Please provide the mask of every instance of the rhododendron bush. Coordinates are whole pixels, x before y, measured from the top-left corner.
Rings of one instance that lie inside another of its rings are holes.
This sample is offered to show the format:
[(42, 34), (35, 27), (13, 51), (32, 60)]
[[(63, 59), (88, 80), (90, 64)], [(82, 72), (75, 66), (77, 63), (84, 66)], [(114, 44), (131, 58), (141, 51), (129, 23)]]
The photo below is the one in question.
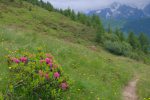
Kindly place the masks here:
[(14, 53), (9, 55), (8, 58), (8, 63), (10, 74), (7, 92), (6, 94), (6, 98), (9, 99), (38, 99), (36, 100), (41, 99), (43, 100), (61, 98), (64, 92), (68, 90), (70, 85), (69, 86), (70, 82), (68, 78), (64, 73), (61, 66), (55, 61), (54, 57), (50, 54), (44, 54), (46, 53), (39, 51), (41, 52), (39, 52), (35, 54), (27, 52)]

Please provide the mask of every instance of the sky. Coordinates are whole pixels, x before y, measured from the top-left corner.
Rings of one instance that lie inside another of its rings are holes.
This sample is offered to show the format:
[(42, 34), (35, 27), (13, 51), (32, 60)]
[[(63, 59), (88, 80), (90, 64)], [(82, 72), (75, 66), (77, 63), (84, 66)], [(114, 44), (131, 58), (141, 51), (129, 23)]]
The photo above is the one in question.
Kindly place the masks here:
[(141, 9), (146, 5), (150, 3), (150, 0), (44, 0), (42, 1), (47, 1), (51, 3), (54, 7), (63, 9), (70, 8), (75, 10), (76, 11), (84, 11), (93, 10), (100, 9), (106, 7), (112, 3), (114, 2), (118, 2), (122, 4), (129, 4), (133, 6), (135, 6)]

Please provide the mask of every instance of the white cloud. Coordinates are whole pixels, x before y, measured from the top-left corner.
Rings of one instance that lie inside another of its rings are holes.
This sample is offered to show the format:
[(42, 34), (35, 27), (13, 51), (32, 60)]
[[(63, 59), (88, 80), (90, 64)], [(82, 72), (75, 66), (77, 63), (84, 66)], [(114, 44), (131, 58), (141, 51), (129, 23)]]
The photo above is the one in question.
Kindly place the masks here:
[(53, 4), (54, 7), (59, 8), (65, 9), (68, 8), (68, 7), (73, 9), (77, 11), (84, 11), (92, 9), (99, 9), (105, 7), (109, 5), (113, 2), (115, 2), (115, 1), (120, 3), (133, 5), (138, 7), (139, 8), (143, 8), (146, 4), (150, 3), (150, 0), (45, 0), (43, 1), (48, 1)]

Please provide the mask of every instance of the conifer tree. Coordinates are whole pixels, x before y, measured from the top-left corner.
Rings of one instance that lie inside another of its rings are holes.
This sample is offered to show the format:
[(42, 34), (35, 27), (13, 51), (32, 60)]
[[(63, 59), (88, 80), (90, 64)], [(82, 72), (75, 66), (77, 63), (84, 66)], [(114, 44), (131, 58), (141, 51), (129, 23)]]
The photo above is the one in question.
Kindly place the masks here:
[(150, 44), (148, 38), (144, 33), (140, 33), (139, 38), (138, 37), (140, 44), (140, 46), (143, 52), (147, 53), (150, 47)]
[(130, 32), (128, 36), (128, 40), (129, 44), (134, 48), (132, 49), (136, 49), (136, 50), (140, 48), (140, 46), (139, 42), (137, 38), (134, 34), (133, 32)]
[(108, 24), (108, 29), (107, 30), (109, 34), (112, 34), (112, 29), (110, 24)]
[(120, 29), (116, 28), (115, 33), (119, 40), (120, 42), (121, 40), (121, 42), (125, 40), (124, 34), (123, 31), (122, 33)]

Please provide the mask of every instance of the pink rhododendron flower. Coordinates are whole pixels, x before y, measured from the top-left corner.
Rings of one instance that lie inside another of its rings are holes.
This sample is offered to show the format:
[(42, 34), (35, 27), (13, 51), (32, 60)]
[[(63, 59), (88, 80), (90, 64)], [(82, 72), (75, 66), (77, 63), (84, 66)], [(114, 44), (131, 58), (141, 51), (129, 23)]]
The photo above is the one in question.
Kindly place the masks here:
[(41, 63), (45, 62), (45, 60), (40, 60), (40, 64)]
[(49, 79), (49, 74), (47, 73), (46, 72), (45, 77), (48, 81)]
[(44, 74), (42, 70), (39, 70), (39, 74), (42, 78), (44, 75)]
[(68, 88), (68, 84), (65, 82), (60, 84), (62, 85), (61, 86), (62, 90), (66, 90)]
[(18, 59), (16, 59), (15, 62), (18, 63), (21, 61)]
[(11, 60), (16, 63), (19, 63), (20, 61), (20, 60), (16, 58), (12, 58)]
[(25, 63), (27, 61), (27, 57), (22, 57), (21, 56), (20, 61)]
[(49, 66), (52, 67), (54, 65), (51, 63), (49, 63)]
[(60, 76), (61, 75), (57, 72), (55, 72), (54, 75), (55, 78), (59, 78)]
[(45, 60), (47, 65), (48, 64), (52, 62), (50, 58), (46, 58)]

